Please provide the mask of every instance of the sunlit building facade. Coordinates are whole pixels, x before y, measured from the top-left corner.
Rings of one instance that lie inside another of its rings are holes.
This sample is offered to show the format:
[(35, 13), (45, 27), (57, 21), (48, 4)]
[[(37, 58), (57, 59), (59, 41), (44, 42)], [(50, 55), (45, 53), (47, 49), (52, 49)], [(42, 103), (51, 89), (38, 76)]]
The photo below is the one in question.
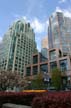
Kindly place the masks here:
[(51, 79), (52, 75), (52, 70), (55, 68), (57, 68), (61, 70), (61, 74), (63, 79), (63, 81), (66, 85), (66, 83), (69, 84), (70, 83), (71, 85), (71, 60), (70, 56), (66, 55), (68, 56), (62, 56), (62, 52), (61, 54), (60, 49), (56, 49), (52, 48), (53, 49), (49, 49), (48, 51), (47, 60), (44, 56), (43, 57), (41, 53), (33, 54), (33, 60), (32, 64), (26, 65), (25, 69), (24, 76), (30, 76), (28, 77), (32, 78), (36, 75), (40, 73), (42, 73), (44, 77), (44, 75), (45, 75), (47, 79), (48, 82), (49, 78)]
[(61, 12), (55, 12), (57, 13), (53, 13), (49, 19), (48, 35), (49, 48), (59, 48), (63, 53), (63, 55), (67, 55), (67, 54), (71, 55), (71, 18), (65, 17), (63, 13)]
[(48, 36), (45, 36), (41, 41), (41, 48), (47, 48), (48, 50)]
[(48, 52), (47, 48), (48, 50), (48, 37), (46, 35), (41, 41), (41, 52), (42, 56), (43, 56), (47, 59)]
[(25, 65), (28, 64), (30, 64), (32, 61), (32, 54), (36, 52), (36, 49), (35, 36), (34, 32), (30, 25), (31, 24), (26, 22), (26, 21), (23, 20), (19, 20), (13, 23), (13, 24), (5, 34), (3, 38), (3, 40), (0, 46), (0, 70), (9, 70), (16, 71), (20, 72), (21, 76), (23, 74)]

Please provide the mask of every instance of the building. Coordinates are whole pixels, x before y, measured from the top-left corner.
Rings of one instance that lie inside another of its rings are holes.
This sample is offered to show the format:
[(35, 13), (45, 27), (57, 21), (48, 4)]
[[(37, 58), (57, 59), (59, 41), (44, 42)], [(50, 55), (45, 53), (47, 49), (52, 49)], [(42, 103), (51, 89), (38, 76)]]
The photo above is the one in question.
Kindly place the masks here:
[(34, 32), (30, 25), (30, 23), (29, 23), (24, 20), (17, 20), (19, 21), (15, 21), (13, 24), (5, 34), (3, 38), (3, 40), (0, 46), (0, 70), (9, 70), (16, 71), (20, 72), (21, 76), (23, 74), (25, 65), (28, 64), (30, 64), (32, 61), (32, 54), (36, 52), (36, 49), (35, 36)]
[(44, 56), (47, 60), (48, 50), (48, 39), (46, 35), (41, 41), (41, 52), (42, 56)]
[(63, 55), (67, 55), (67, 54), (71, 55), (71, 18), (65, 17), (63, 13), (61, 12), (55, 12), (57, 13), (53, 13), (50, 17), (49, 20), (48, 35), (48, 39), (49, 49), (52, 48), (59, 48), (63, 53)]
[(41, 41), (41, 48), (47, 48), (48, 50), (48, 37), (46, 35)]
[[(33, 54), (33, 63), (32, 64), (26, 65), (26, 70), (25, 68), (24, 76), (29, 76), (38, 75), (36, 74), (40, 73), (40, 63), (41, 65), (41, 69), (42, 67), (44, 71), (45, 70), (45, 73), (48, 69), (47, 68), (47, 61), (45, 57), (41, 55), (43, 54), (40, 53), (35, 53), (37, 54)], [(45, 69), (45, 68), (46, 68), (47, 69)]]
[(67, 17), (66, 18), (62, 12), (55, 12), (57, 13), (53, 13), (49, 19), (48, 34), (48, 39), (46, 38), (43, 39), (41, 43), (42, 49), (41, 47), (41, 52), (36, 54), (33, 54), (33, 60), (32, 64), (27, 65), (25, 68), (24, 76), (28, 76), (32, 77), (38, 74), (39, 73), (41, 73), (44, 74), (42, 75), (47, 77), (47, 79), (48, 81), (50, 77), (51, 79), (51, 75), (53, 68), (59, 68), (61, 71), (62, 76), (63, 80), (63, 84), (64, 83), (68, 84), (69, 82), (71, 85), (71, 55), (70, 57), (71, 53), (71, 19)]
[(41, 72), (43, 75), (47, 76), (47, 78), (51, 78), (51, 73), (53, 69), (54, 68), (58, 68), (62, 71), (61, 75), (62, 73), (62, 77), (64, 81), (69, 81), (70, 80), (71, 82), (71, 59), (68, 55), (66, 56), (62, 56), (62, 54), (60, 50), (61, 49), (56, 49), (52, 48), (54, 49), (49, 49), (48, 52), (48, 54), (47, 58), (49, 59), (44, 58), (46, 57), (43, 57), (41, 53), (33, 54), (33, 63), (26, 66), (25, 73), (24, 71), (24, 76), (28, 76), (32, 77), (36, 75)]

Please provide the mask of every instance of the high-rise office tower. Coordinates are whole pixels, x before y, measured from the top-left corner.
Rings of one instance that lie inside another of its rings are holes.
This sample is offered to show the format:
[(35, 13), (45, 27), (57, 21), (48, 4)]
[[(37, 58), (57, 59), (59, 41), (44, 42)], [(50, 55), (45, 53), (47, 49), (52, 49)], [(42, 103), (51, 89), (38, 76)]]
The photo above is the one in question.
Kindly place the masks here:
[(41, 48), (47, 48), (48, 50), (48, 37), (46, 36), (42, 39), (41, 44)]
[(55, 12), (57, 13), (53, 13), (49, 19), (48, 35), (48, 37), (49, 48), (57, 48), (61, 49), (61, 50), (65, 56), (66, 55), (68, 54), (71, 55), (71, 18), (64, 16), (65, 15), (61, 12)]
[(32, 54), (35, 53), (36, 49), (35, 36), (34, 32), (30, 25), (30, 23), (25, 22), (27, 21), (21, 20), (19, 20), (15, 22), (14, 21), (13, 25), (12, 25), (4, 36), (3, 40), (0, 46), (0, 70), (9, 70), (16, 71), (20, 72), (21, 76), (23, 74), (25, 65), (28, 64), (30, 64), (32, 61)]
[(41, 53), (46, 59), (48, 55), (48, 37), (46, 36), (42, 39), (41, 44)]

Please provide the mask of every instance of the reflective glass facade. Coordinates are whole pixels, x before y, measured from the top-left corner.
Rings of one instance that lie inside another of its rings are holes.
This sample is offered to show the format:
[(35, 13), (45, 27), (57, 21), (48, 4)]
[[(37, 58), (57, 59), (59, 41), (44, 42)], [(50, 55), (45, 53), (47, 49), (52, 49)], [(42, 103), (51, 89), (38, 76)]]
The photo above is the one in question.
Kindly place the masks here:
[(51, 62), (50, 65), (50, 70), (54, 70), (52, 69), (57, 68), (57, 62)]
[(26, 75), (29, 76), (31, 75), (31, 67), (28, 67), (26, 71)]
[(65, 53), (66, 55), (69, 54), (71, 55), (71, 19), (67, 17), (64, 16), (63, 13), (59, 12), (55, 12), (57, 13), (53, 13), (51, 17), (49, 19), (48, 36), (49, 48), (60, 48), (64, 55)]
[(56, 51), (54, 50), (55, 51), (50, 51), (49, 54), (50, 60), (55, 60), (56, 58)]
[(46, 48), (42, 48), (41, 50), (41, 54), (47, 59), (48, 55), (48, 49)]
[(43, 55), (41, 52), (40, 57), (40, 62), (46, 62), (47, 60), (48, 59), (44, 56)]
[(68, 70), (69, 68), (68, 67), (68, 63), (67, 59), (63, 60), (62, 60), (58, 63), (60, 63), (60, 68), (62, 72), (64, 72)]
[(40, 72), (44, 73), (45, 71), (47, 74), (48, 70), (48, 65), (47, 64), (43, 64), (41, 65), (40, 66)]
[(37, 75), (38, 71), (38, 66), (33, 66), (33, 73), (32, 71), (33, 75)]
[(34, 55), (36, 56), (33, 56), (33, 64), (37, 64), (38, 62), (38, 55)]

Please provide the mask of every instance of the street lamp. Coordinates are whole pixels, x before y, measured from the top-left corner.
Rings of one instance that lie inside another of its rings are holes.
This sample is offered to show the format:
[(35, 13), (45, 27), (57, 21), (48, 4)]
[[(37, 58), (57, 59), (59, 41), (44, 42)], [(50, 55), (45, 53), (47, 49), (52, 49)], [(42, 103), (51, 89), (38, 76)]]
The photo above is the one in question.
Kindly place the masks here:
[(28, 89), (31, 89), (31, 81), (28, 81)]

